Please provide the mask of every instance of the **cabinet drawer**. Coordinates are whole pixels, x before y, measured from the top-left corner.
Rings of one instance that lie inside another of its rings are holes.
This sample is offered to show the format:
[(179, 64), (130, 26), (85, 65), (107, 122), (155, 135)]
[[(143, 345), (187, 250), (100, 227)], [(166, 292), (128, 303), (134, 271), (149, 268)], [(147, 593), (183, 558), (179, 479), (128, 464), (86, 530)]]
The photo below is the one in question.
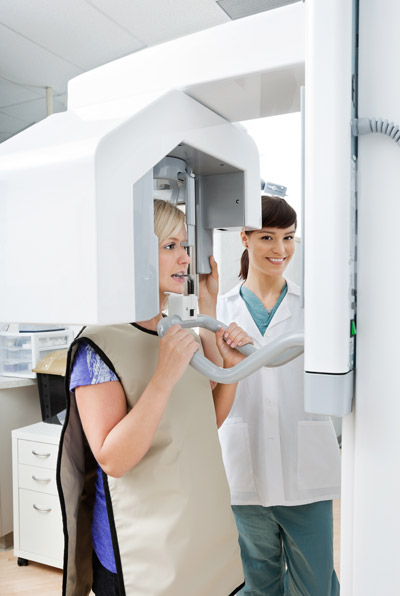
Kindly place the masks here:
[(20, 524), (19, 527), (20, 536), (19, 545), (20, 550), (35, 553), (58, 561), (62, 561), (64, 544), (63, 538), (62, 519), (60, 506), (57, 496), (49, 495), (39, 492), (23, 489), (19, 489)]
[(19, 463), (45, 468), (56, 469), (58, 450), (58, 445), (40, 442), (30, 441), (18, 439), (18, 459)]
[(19, 487), (48, 494), (57, 495), (56, 476), (56, 471), (52, 469), (48, 469), (39, 467), (20, 464), (18, 470), (18, 479)]

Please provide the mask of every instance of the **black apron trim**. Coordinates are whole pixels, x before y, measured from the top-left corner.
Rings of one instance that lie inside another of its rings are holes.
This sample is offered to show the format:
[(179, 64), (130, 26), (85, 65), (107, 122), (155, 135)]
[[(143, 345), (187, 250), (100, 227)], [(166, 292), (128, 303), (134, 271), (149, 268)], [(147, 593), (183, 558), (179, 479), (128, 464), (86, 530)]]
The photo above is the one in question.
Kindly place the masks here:
[[(63, 575), (62, 592), (62, 596), (66, 595), (66, 587), (68, 563), (68, 550), (69, 540), (67, 528), (67, 519), (65, 501), (61, 481), (61, 462), (64, 438), (65, 433), (68, 426), (70, 411), (70, 393), (69, 389), (71, 372), (71, 362), (75, 346), (85, 340), (99, 355), (116, 376), (119, 378), (111, 361), (93, 341), (87, 338), (81, 338), (80, 336), (86, 327), (82, 327), (82, 329), (71, 344), (68, 350), (65, 381), (66, 409), (66, 414), (60, 437), (59, 447), (57, 460), (56, 477), (56, 481), (62, 515), (64, 539)], [(116, 561), (117, 566), (117, 557), (120, 561), (119, 554), (119, 547), (115, 553)], [(122, 591), (121, 596), (125, 596), (125, 591)], [(115, 551), (114, 539), (113, 546)]]
[(245, 582), (244, 582), (239, 586), (234, 590), (234, 591), (229, 594), (229, 596), (233, 596), (239, 592), (245, 585)]
[[(118, 587), (120, 596), (125, 596), (125, 591), (121, 561), (117, 535), (113, 513), (112, 504), (109, 488), (107, 475), (102, 471), (103, 484), (106, 501), (107, 511), (111, 535), (117, 573)], [(91, 346), (94, 351), (98, 354), (103, 361), (117, 377), (120, 382), (120, 379), (113, 364), (106, 354), (100, 349), (96, 343), (89, 338), (85, 337), (81, 338), (77, 338), (70, 346), (84, 342)], [(70, 377), (70, 362), (68, 362), (67, 369), (69, 373), (67, 377)], [(68, 381), (68, 395), (69, 393), (69, 379)]]
[[(74, 342), (71, 346), (77, 343), (82, 342), (86, 342), (100, 357), (104, 362), (118, 378), (119, 382), (121, 380), (120, 379), (117, 373), (113, 364), (104, 352), (99, 348), (95, 342), (90, 339), (86, 337), (84, 337), (74, 341)], [(69, 382), (68, 384), (68, 392), (69, 390)]]
[[(62, 489), (60, 474), (61, 464), (62, 450), (66, 429), (68, 425), (70, 410), (70, 398), (69, 385), (70, 375), (69, 373), (72, 355), (72, 346), (76, 344), (76, 340), (86, 327), (83, 327), (68, 349), (65, 382), (64, 387), (66, 399), (66, 414), (60, 437), (59, 447), (57, 459), (56, 474), (56, 481), (63, 523), (64, 545), (63, 570), (66, 570), (68, 566), (68, 547), (69, 541), (67, 529), (67, 521), (65, 501)], [(63, 573), (62, 596), (65, 596), (66, 592), (66, 573)]]
[[(68, 567), (68, 546), (69, 542), (67, 528), (67, 519), (65, 501), (60, 477), (61, 471), (61, 460), (63, 447), (64, 437), (69, 420), (70, 408), (69, 377), (66, 373), (65, 382), (66, 410), (66, 414), (60, 437), (59, 447), (57, 459), (56, 474), (56, 481), (58, 494), (59, 498), (63, 524), (64, 544), (63, 571), (65, 570), (63, 574), (62, 592), (62, 596), (65, 596), (66, 592), (66, 579), (67, 574), (66, 571)], [(66, 369), (68, 372), (71, 359), (71, 349), (69, 349), (67, 356), (67, 367)]]
[(142, 331), (149, 334), (158, 336), (158, 335), (157, 331), (147, 329), (138, 324), (133, 322), (134, 323), (129, 323), (133, 326), (141, 331)]

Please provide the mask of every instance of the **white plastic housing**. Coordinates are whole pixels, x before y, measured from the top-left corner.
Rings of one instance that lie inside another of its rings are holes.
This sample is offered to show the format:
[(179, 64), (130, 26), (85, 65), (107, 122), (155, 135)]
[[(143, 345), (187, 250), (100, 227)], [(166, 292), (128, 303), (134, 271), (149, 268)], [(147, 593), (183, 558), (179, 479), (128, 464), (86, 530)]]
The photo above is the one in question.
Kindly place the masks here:
[(297, 3), (236, 20), (155, 46), (122, 58), (83, 74), (71, 80), (68, 86), (68, 110), (136, 97), (139, 92), (163, 93), (171, 89), (180, 89), (204, 105), (231, 121), (238, 121), (298, 111), (300, 107), (300, 86), (304, 84), (304, 3)]
[[(152, 318), (157, 312), (157, 304), (145, 312), (136, 312), (135, 293), (146, 289), (135, 285), (134, 244), (134, 197), (133, 185), (152, 169), (165, 155), (169, 154), (181, 143), (195, 149), (197, 158), (196, 170), (212, 174), (214, 166), (224, 162), (224, 171), (237, 170), (244, 172), (244, 225), (256, 227), (260, 225), (258, 152), (254, 142), (244, 130), (230, 123), (180, 91), (171, 91), (163, 95), (141, 96), (129, 102), (129, 106), (103, 105), (54, 115), (2, 144), (0, 148), (0, 278), (7, 291), (0, 292), (0, 321), (52, 323), (56, 322), (105, 324)], [(137, 223), (139, 230), (145, 228), (147, 236), (154, 237), (150, 255), (145, 250), (141, 258), (149, 260), (148, 277), (157, 275), (157, 241), (152, 229), (152, 220)], [(135, 211), (135, 218), (142, 217), (141, 211)]]
[(351, 189), (351, 127), (352, 47), (352, 2), (348, 0), (307, 0), (305, 120), (305, 371), (313, 373), (345, 374), (352, 369), (352, 341), (350, 335), (350, 322), (353, 317), (351, 290), (352, 286), (353, 264)]

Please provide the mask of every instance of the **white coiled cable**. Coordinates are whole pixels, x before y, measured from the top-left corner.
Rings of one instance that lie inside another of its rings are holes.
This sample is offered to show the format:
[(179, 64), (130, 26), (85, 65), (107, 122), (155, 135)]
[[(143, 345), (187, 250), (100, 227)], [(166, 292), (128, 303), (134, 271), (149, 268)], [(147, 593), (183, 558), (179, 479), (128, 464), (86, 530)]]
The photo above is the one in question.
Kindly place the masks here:
[(395, 124), (387, 120), (377, 119), (360, 118), (352, 120), (352, 132), (354, 136), (358, 136), (366, 134), (377, 133), (383, 134), (393, 139), (400, 147), (400, 125)]

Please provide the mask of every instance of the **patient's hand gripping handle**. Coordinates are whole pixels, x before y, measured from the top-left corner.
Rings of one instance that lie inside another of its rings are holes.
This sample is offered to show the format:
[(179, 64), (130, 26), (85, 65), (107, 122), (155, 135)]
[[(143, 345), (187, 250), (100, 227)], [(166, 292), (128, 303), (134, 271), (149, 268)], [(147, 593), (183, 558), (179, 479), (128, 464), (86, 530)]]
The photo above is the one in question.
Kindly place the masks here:
[[(253, 345), (249, 344), (236, 348), (247, 357), (243, 361), (231, 368), (225, 369), (217, 366), (200, 354), (195, 352), (190, 362), (193, 367), (212, 381), (225, 384), (236, 382), (250, 375), (263, 366), (272, 367), (280, 366), (289, 362), (304, 352), (304, 332), (283, 334), (273, 342), (257, 350)], [(199, 315), (196, 319), (182, 320), (178, 315), (162, 318), (157, 327), (157, 332), (162, 337), (170, 326), (178, 323), (182, 328), (203, 327), (216, 333), (220, 327), (225, 325), (219, 321), (205, 315)]]

